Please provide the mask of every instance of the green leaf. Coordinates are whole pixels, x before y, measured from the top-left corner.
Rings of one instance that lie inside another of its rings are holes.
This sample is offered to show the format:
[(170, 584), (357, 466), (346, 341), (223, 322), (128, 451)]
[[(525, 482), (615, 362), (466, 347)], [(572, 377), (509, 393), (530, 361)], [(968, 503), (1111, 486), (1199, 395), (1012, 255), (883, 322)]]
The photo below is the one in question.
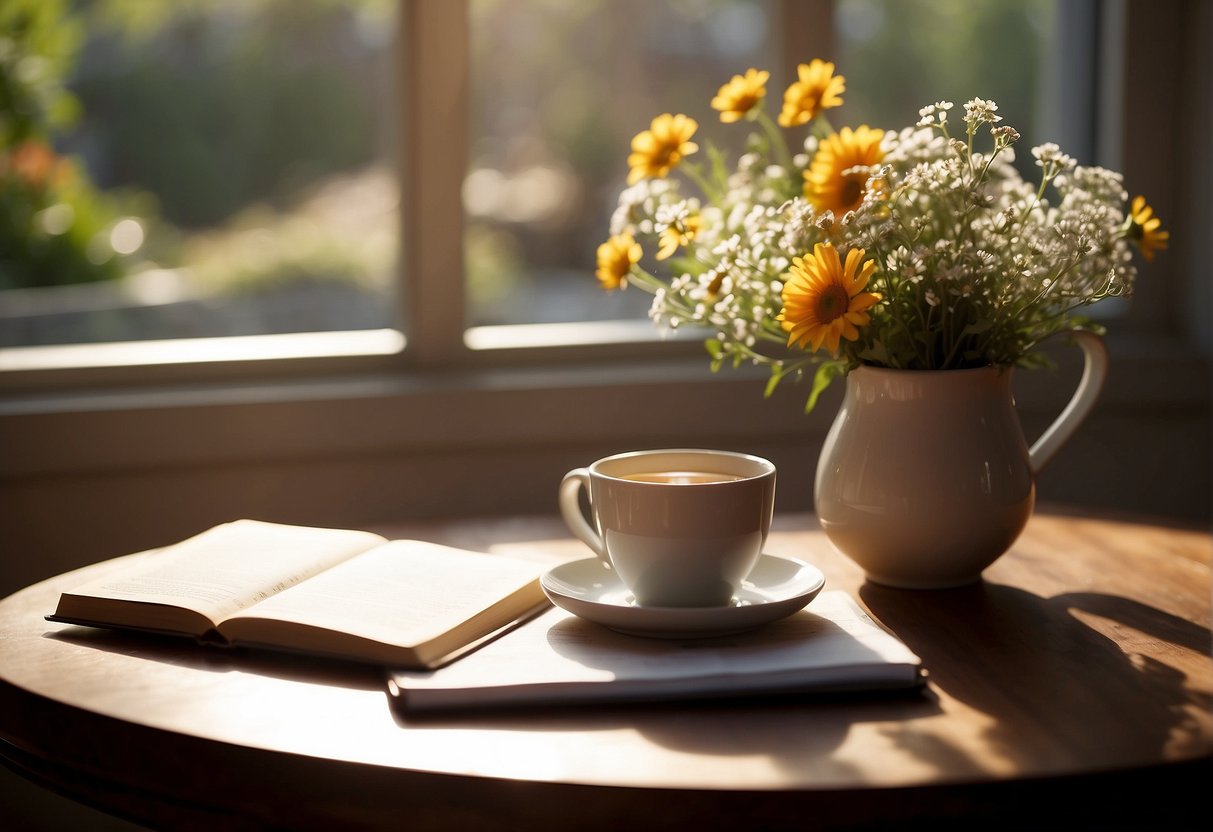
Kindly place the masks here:
[(823, 362), (818, 368), (814, 376), (813, 385), (805, 407), (805, 414), (811, 413), (815, 407), (820, 396), (837, 376), (843, 374), (844, 364), (839, 361)]
[(708, 265), (692, 257), (684, 256), (674, 256), (665, 261), (666, 267), (670, 273), (686, 273), (697, 276), (708, 270)]
[(706, 151), (710, 160), (710, 169), (713, 182), (723, 191), (727, 190), (729, 174), (729, 167), (725, 154), (713, 143), (708, 141)]
[(764, 394), (764, 398), (769, 398), (774, 392), (784, 375), (779, 365), (773, 365), (771, 369), (771, 376), (765, 387)]

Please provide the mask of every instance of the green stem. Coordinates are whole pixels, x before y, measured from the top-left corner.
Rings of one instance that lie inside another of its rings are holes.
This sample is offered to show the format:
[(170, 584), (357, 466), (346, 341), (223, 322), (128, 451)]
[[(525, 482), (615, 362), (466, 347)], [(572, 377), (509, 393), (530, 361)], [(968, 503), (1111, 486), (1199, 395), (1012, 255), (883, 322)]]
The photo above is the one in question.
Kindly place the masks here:
[(717, 203), (721, 200), (721, 196), (715, 187), (702, 173), (697, 165), (693, 163), (685, 163), (680, 167), (685, 173), (699, 188), (707, 201), (711, 203)]
[(734, 349), (745, 357), (757, 363), (762, 364), (783, 366), (783, 361), (756, 351), (745, 344), (740, 342), (735, 342)]
[(824, 112), (818, 115), (811, 123), (811, 133), (820, 139), (825, 139), (834, 134), (835, 130)]
[[(929, 337), (929, 342), (924, 345), (924, 358), (925, 364), (924, 369), (936, 369), (934, 365), (935, 337), (932, 328), (932, 321), (936, 307), (929, 304), (925, 318), (922, 315), (921, 307), (919, 310), (919, 314), (923, 332)], [(938, 299), (938, 303), (943, 303), (942, 299)]]
[(794, 162), (785, 137), (776, 124), (763, 109), (759, 109), (755, 118), (766, 134), (774, 155), (778, 157), (780, 165), (789, 173), (794, 169)]
[[(948, 368), (950, 364), (955, 357), (963, 341), (963, 329), (961, 335), (956, 335), (954, 331), (954, 325), (949, 325), (949, 338), (951, 345), (941, 365), (941, 369)], [(954, 314), (948, 317), (954, 319)]]
[(630, 272), (629, 279), (629, 283), (651, 294), (656, 292), (659, 289), (664, 289), (668, 288), (667, 284), (643, 268), (638, 265), (634, 265)]
[(966, 160), (968, 165), (969, 171), (971, 175), (975, 175), (972, 162), (973, 150), (973, 140), (975, 132), (975, 126), (970, 126), (967, 131), (967, 156)]
[(777, 343), (786, 347), (787, 341), (787, 335), (780, 326), (777, 330), (778, 324), (764, 321), (762, 328), (759, 329), (756, 334), (764, 340), (773, 343)]
[(1042, 169), (1042, 174), (1041, 181), (1032, 203), (1026, 209), (1020, 217), (1020, 223), (1025, 222), (1030, 213), (1040, 201), (1049, 182), (1053, 177), (1050, 173), (1050, 169), (1047, 167)]

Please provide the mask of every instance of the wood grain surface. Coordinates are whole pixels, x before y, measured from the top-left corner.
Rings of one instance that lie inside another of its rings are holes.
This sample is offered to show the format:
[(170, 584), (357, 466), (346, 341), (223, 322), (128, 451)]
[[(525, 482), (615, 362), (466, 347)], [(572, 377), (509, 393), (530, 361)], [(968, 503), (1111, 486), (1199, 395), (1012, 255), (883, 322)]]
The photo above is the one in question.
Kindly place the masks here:
[[(826, 573), (827, 588), (847, 590), (923, 658), (931, 677), (925, 695), (788, 698), (651, 706), (552, 709), (417, 720), (392, 712), (378, 668), (213, 648), (48, 623), (60, 590), (114, 568), (105, 562), (34, 585), (0, 603), (0, 754), (13, 769), (75, 798), (157, 828), (258, 829), (273, 828), (548, 829), (829, 828), (1068, 828), (1203, 828), (1213, 774), (1213, 663), (1210, 630), (1212, 544), (1206, 530), (1090, 515), (1040, 509), (1014, 547), (969, 588), (926, 592), (895, 590), (864, 582), (861, 570), (831, 547), (810, 515), (778, 517), (766, 551), (811, 561)], [(557, 562), (589, 555), (555, 517), (390, 525), (375, 531)]]

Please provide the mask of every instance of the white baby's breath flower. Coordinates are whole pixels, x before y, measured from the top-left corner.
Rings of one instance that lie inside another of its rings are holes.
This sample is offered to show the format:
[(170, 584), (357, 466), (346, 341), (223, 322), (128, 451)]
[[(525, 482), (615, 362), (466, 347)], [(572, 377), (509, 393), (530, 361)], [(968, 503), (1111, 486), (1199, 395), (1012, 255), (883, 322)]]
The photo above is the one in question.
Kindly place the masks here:
[(954, 281), (965, 273), (963, 267), (958, 264), (951, 264), (935, 272), (936, 279), (941, 283), (949, 283)]
[(1060, 173), (1054, 181), (1054, 185), (1063, 196), (1072, 191), (1083, 191), (1088, 199), (1095, 200), (1106, 205), (1110, 203), (1125, 203), (1128, 199), (1128, 194), (1123, 185), (1123, 174), (1096, 166), (1076, 166), (1069, 172)]
[(787, 224), (797, 226), (810, 225), (812, 220), (814, 211), (812, 205), (802, 197), (798, 196), (783, 203), (777, 211), (785, 217)]
[(1020, 134), (1015, 128), (1008, 125), (991, 127), (991, 134), (996, 141), (998, 147), (1005, 147), (1014, 143), (1020, 139)]
[(699, 214), (699, 200), (691, 198), (659, 205), (654, 213), (653, 224), (654, 233), (660, 234), (670, 228), (684, 228), (691, 217)]
[(741, 238), (739, 234), (734, 234), (719, 243), (716, 247), (711, 250), (713, 254), (721, 258), (734, 257), (740, 248), (741, 242)]
[(1075, 166), (1075, 160), (1067, 154), (1063, 153), (1057, 143), (1047, 142), (1032, 149), (1032, 154), (1036, 159), (1037, 166), (1048, 169), (1067, 170)]
[(995, 113), (999, 107), (995, 102), (978, 98), (966, 102), (964, 119), (970, 131), (974, 131), (979, 125), (984, 123), (995, 124), (1003, 119)]
[(953, 103), (946, 101), (941, 101), (924, 107), (919, 110), (919, 120), (916, 126), (923, 127), (929, 127), (946, 125), (947, 121), (947, 111), (953, 108)]

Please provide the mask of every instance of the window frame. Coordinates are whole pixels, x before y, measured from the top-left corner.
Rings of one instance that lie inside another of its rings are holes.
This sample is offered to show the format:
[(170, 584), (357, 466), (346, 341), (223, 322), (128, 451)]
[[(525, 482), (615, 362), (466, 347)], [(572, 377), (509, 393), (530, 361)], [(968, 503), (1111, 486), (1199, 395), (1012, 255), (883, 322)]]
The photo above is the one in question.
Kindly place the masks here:
[[(363, 333), (364, 347), (333, 353), (347, 333), (313, 333), (273, 352), (288, 336), (257, 336), (228, 347), (249, 347), (247, 360), (200, 361), (170, 344), (126, 344), (126, 358), (103, 366), (13, 369), (0, 357), (0, 496), (46, 487), (67, 476), (84, 477), (99, 489), (163, 470), (185, 477), (208, 469), (282, 468), (336, 461), (377, 470), (394, 459), (405, 469), (421, 460), (492, 458), (520, 470), (541, 457), (553, 467), (626, 447), (703, 444), (812, 455), (833, 418), (840, 390), (833, 389), (809, 418), (800, 412), (807, 386), (786, 384), (772, 402), (762, 399), (763, 370), (747, 367), (711, 374), (701, 342), (692, 335), (661, 341), (648, 321), (464, 329), (461, 189), (468, 155), (468, 4), (435, 0), (402, 0), (400, 14), (402, 241), (400, 314), (405, 333)], [(1177, 302), (1186, 272), (1181, 256), (1197, 263), (1196, 243), (1143, 268), (1138, 300), (1108, 336), (1116, 370), (1100, 407), (1208, 408), (1207, 323), (1182, 321)], [(1153, 115), (1171, 125), (1185, 87), (1177, 81), (1184, 69), (1168, 38), (1183, 29), (1180, 13), (1133, 0), (1087, 1), (1105, 13), (1100, 43), (1126, 40), (1125, 59), (1102, 76), (1103, 96), (1124, 89), (1124, 112)], [(534, 483), (526, 496), (505, 480), (490, 483), (484, 496), (466, 500), (457, 479), (434, 485), (432, 498), (404, 506), (381, 494), (361, 505), (296, 502), (318, 522), (349, 524), (379, 519), (394, 506), (398, 516), (549, 508), (545, 482)], [(1153, 152), (1144, 117), (1120, 121), (1101, 108), (1101, 134), (1113, 135), (1130, 164), (1127, 182), (1150, 182), (1151, 202), (1162, 217), (1180, 219), (1179, 174)], [(781, 0), (779, 33), (786, 72), (804, 55), (832, 56), (833, 0)], [(1052, 417), (1070, 392), (1052, 381), (1024, 380), (1029, 394), (1019, 399), (1026, 423)], [(811, 457), (785, 480), (784, 505), (809, 509)], [(163, 520), (202, 527), (226, 505), (218, 500)], [(5, 507), (0, 528), (19, 526), (20, 500)], [(277, 495), (263, 506), (288, 517), (288, 495)], [(1115, 167), (1116, 146), (1099, 160)], [(1160, 359), (1166, 362), (1167, 379), (1158, 377)]]
[[(468, 164), (470, 3), (401, 0), (397, 23), (400, 47), (397, 168), (401, 183), (400, 255), (397, 309), (401, 330), (254, 336), (120, 344), (0, 349), (0, 395), (183, 383), (215, 383), (374, 373), (399, 373), (608, 360), (701, 356), (695, 336), (660, 339), (647, 321), (465, 327), (465, 282), (451, 277), (464, 274), (461, 186)], [(1168, 49), (1166, 33), (1177, 25), (1173, 13), (1148, 12), (1130, 0), (1075, 0), (1061, 5), (1061, 35), (1071, 46), (1064, 52), (1080, 63), (1080, 72), (1062, 72), (1064, 96), (1080, 105), (1076, 108), (1060, 106), (1059, 132), (1066, 142), (1105, 166), (1125, 170), (1128, 182), (1151, 182), (1151, 201), (1160, 216), (1177, 216), (1178, 207), (1167, 159), (1151, 151), (1155, 135), (1141, 124), (1170, 123), (1179, 106), (1180, 84), (1142, 83), (1157, 78), (1160, 64), (1172, 78), (1180, 75), (1177, 50)], [(779, 0), (775, 27), (780, 66), (786, 76), (794, 75), (797, 56), (834, 54), (834, 0)], [(1169, 299), (1175, 267), (1142, 263), (1146, 275), (1128, 312), (1116, 321), (1116, 330), (1154, 339), (1183, 328)], [(1142, 26), (1154, 29), (1158, 37), (1143, 37)], [(1126, 122), (1124, 111), (1145, 114)]]

